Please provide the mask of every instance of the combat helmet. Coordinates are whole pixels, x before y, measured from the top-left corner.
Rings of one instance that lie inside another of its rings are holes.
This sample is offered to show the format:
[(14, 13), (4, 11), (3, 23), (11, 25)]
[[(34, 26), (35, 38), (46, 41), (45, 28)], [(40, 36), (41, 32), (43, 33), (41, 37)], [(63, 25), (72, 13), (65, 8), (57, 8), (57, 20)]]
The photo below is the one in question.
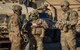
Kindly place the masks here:
[(14, 5), (12, 6), (13, 8), (12, 9), (13, 11), (18, 10), (22, 10), (22, 7), (18, 5)]
[(70, 5), (68, 1), (62, 1), (61, 3), (61, 7), (65, 6), (69, 6)]
[(37, 10), (33, 10), (33, 12), (31, 12), (31, 15), (33, 19), (38, 19), (38, 11)]

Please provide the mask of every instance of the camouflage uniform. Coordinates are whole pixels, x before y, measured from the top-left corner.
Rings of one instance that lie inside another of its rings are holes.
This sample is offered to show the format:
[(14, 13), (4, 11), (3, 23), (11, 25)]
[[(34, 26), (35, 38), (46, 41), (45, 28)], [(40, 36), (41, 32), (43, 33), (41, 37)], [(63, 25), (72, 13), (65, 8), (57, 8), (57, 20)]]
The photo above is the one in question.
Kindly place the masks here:
[(32, 26), (31, 25), (32, 29), (32, 34), (34, 37), (36, 41), (36, 43), (37, 47), (36, 45), (37, 50), (43, 50), (43, 42), (42, 41), (45, 34), (45, 29), (43, 29), (48, 27), (45, 21), (41, 19), (36, 18), (36, 17), (35, 13), (34, 16), (31, 17), (33, 17)]
[[(18, 14), (17, 14), (14, 12), (15, 13), (11, 16), (10, 21), (10, 25), (9, 23), (10, 28), (9, 33), (9, 38), (11, 42), (11, 50), (21, 50), (21, 39), (19, 26), (19, 18)], [(13, 11), (18, 11), (17, 10), (21, 11), (22, 8), (20, 6), (16, 5), (13, 6)]]
[[(61, 7), (61, 8), (65, 8), (61, 10), (63, 10), (64, 11), (63, 15), (63, 19), (60, 20), (62, 21), (58, 21), (62, 23), (58, 23), (58, 25), (61, 30), (61, 40), (62, 50), (76, 50), (77, 49), (76, 46), (76, 34), (75, 27), (77, 23), (78, 15), (76, 11), (70, 9), (69, 6), (69, 2), (66, 1), (62, 2)], [(65, 7), (63, 6), (67, 6), (67, 9)], [(65, 10), (65, 9), (66, 9), (66, 10)]]

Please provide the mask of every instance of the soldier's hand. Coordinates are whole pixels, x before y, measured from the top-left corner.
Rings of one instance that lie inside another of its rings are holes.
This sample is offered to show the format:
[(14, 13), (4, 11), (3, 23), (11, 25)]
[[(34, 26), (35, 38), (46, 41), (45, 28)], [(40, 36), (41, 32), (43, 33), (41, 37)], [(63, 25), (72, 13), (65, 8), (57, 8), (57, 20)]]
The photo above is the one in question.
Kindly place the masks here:
[(62, 21), (62, 24), (67, 24), (67, 21)]
[(38, 26), (37, 25), (36, 23), (35, 23), (33, 23), (31, 27), (33, 28)]
[(35, 23), (31, 24), (34, 26), (37, 26), (37, 24)]

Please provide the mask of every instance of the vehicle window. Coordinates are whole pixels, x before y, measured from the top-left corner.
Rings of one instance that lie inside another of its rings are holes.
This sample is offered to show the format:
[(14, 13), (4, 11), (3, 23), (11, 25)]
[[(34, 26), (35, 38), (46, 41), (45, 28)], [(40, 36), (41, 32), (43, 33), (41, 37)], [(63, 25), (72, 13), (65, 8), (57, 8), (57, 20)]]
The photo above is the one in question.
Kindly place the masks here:
[(1, 1), (3, 1), (9, 3), (14, 2), (15, 3), (19, 1), (17, 0), (0, 0)]
[(6, 22), (7, 24), (8, 20), (8, 16), (6, 15), (0, 14), (0, 23), (2, 23)]

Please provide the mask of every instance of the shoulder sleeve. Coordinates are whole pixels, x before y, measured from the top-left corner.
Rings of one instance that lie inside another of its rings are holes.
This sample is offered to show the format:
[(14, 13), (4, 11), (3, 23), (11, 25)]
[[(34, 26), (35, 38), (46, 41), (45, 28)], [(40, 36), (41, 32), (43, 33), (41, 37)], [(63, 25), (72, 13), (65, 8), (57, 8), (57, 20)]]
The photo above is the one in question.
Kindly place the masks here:
[(78, 18), (78, 13), (75, 11), (73, 11), (72, 14), (74, 17)]
[(70, 21), (71, 25), (76, 25), (78, 21), (78, 13), (76, 11), (72, 11), (71, 14)]

